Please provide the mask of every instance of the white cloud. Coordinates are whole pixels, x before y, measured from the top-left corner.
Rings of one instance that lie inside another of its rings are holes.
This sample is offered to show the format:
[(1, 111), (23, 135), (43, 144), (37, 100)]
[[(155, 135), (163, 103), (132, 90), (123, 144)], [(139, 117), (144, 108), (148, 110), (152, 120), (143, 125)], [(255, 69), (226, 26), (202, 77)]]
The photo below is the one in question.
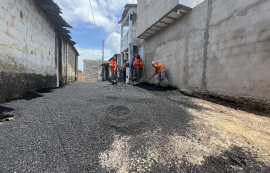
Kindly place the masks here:
[[(123, 12), (125, 4), (130, 3), (135, 3), (138, 1), (128, 0), (91, 0), (92, 8), (95, 20), (95, 23), (97, 27), (103, 27), (106, 32), (111, 33), (114, 28), (118, 22), (120, 18), (117, 16)], [(54, 0), (61, 8), (63, 13), (62, 15), (65, 20), (67, 20), (67, 22), (72, 24), (78, 22), (90, 23), (94, 25), (94, 21), (93, 18), (90, 4), (89, 0)]]
[(113, 54), (119, 54), (120, 52), (120, 38), (121, 38), (120, 34), (119, 34), (115, 32), (112, 33), (112, 35), (111, 33), (107, 39), (105, 44), (107, 48), (111, 50), (112, 53), (113, 51)]
[[(92, 32), (94, 36), (99, 42), (106, 37), (95, 33), (95, 25), (99, 31), (101, 27), (107, 34), (111, 34), (107, 38), (105, 43), (104, 58), (106, 61), (110, 58), (115, 54), (120, 53), (120, 34), (116, 33), (121, 31), (118, 25), (118, 29), (111, 33), (115, 28), (117, 26), (118, 22), (122, 16), (122, 12), (124, 11), (124, 6), (129, 3), (137, 4), (137, 0), (91, 0), (92, 8), (95, 20), (95, 24), (93, 19), (92, 13), (89, 0), (54, 0), (54, 2), (58, 4), (62, 10), (62, 17), (75, 28), (80, 27), (88, 27)], [(85, 49), (75, 46), (80, 54), (78, 62), (78, 69), (83, 71), (83, 59), (91, 59), (95, 60), (97, 59), (101, 59), (102, 55), (102, 51), (100, 47), (100, 49)], [(82, 32), (75, 29), (71, 32)], [(79, 44), (81, 44), (77, 40), (73, 40)], [(100, 31), (97, 32), (100, 33)]]

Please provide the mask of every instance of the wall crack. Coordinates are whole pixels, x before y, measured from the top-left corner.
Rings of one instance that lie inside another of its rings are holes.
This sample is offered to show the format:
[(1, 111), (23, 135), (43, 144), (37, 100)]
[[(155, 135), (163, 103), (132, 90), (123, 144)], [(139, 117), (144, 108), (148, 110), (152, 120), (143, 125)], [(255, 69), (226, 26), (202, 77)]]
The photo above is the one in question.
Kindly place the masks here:
[(208, 9), (206, 23), (206, 31), (204, 35), (205, 42), (204, 43), (204, 52), (203, 69), (202, 77), (201, 88), (201, 92), (206, 92), (206, 77), (207, 61), (208, 57), (207, 52), (208, 50), (207, 49), (209, 42), (209, 29), (210, 21), (212, 13), (212, 0), (208, 0)]

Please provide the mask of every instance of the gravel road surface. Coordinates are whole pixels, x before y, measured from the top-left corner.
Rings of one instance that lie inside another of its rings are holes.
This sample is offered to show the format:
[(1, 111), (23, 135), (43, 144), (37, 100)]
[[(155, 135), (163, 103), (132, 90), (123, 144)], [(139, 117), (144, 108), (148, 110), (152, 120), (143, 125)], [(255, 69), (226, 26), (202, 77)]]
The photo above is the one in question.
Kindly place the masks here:
[(21, 172), (72, 172), (76, 173), (91, 172), (95, 173), (110, 172), (124, 173), (129, 172), (220, 172), (270, 172), (270, 117), (262, 116), (227, 107), (203, 100), (183, 95), (178, 90), (170, 88), (166, 89), (144, 84), (134, 85), (119, 84), (114, 86), (107, 82), (96, 82), (88, 83), (78, 82), (56, 89), (50, 89), (28, 94), (24, 97), (0, 105), (0, 114), (9, 116), (8, 120), (0, 123), (0, 173)]

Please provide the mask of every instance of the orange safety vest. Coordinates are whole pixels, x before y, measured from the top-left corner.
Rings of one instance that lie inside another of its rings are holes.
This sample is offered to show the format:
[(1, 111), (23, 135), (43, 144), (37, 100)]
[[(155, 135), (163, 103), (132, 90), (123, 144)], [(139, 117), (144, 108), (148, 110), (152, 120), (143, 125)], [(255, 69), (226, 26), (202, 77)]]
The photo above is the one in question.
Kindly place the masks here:
[(118, 66), (116, 62), (117, 61), (111, 60), (109, 65), (111, 69), (111, 71), (117, 71), (117, 66)]
[(137, 59), (139, 58), (135, 58), (134, 60), (133, 67), (136, 68), (143, 68), (143, 63), (142, 58)]
[(153, 65), (155, 69), (156, 72), (159, 73), (160, 73), (163, 68), (165, 68), (165, 67), (162, 63), (156, 62), (154, 63), (153, 64)]

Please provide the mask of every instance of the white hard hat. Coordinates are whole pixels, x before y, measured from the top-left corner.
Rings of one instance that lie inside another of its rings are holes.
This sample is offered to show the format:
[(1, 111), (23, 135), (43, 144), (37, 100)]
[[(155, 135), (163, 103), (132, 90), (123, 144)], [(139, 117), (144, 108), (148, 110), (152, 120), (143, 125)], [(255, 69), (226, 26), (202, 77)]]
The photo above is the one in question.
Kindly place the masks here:
[(156, 63), (154, 62), (156, 61), (152, 61), (152, 64)]

